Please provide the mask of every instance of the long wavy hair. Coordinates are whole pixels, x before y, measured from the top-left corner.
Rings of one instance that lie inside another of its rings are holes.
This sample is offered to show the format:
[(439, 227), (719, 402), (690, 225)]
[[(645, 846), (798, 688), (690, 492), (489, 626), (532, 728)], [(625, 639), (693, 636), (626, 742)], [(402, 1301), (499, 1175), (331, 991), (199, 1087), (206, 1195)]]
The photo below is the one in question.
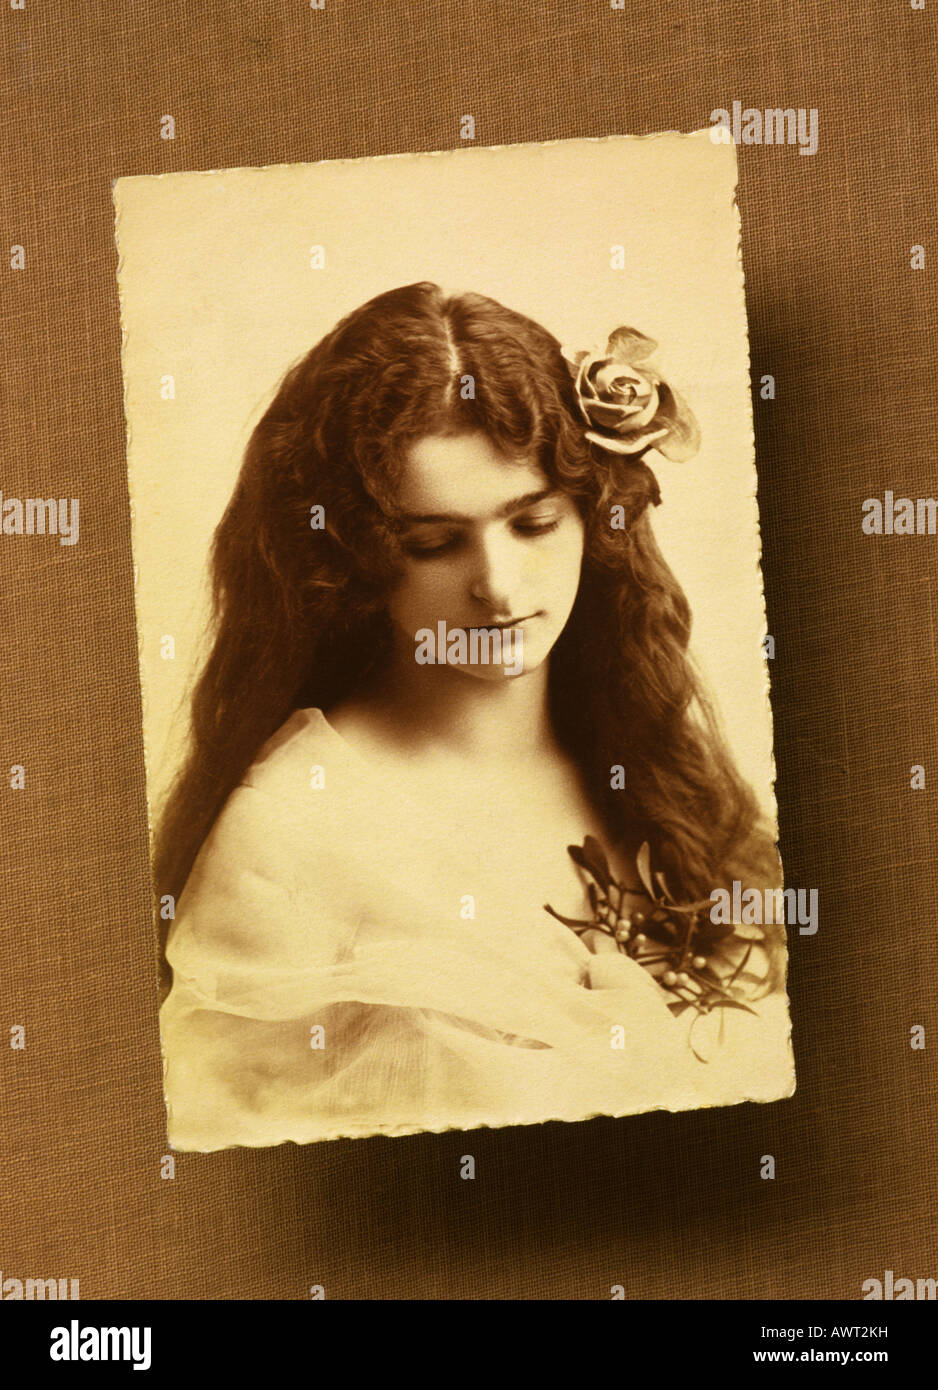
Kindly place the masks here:
[[(180, 897), (194, 860), (220, 810), (264, 744), (297, 707), (327, 708), (357, 686), (389, 649), (386, 596), (401, 568), (401, 551), (392, 506), (409, 448), (424, 436), (482, 431), (506, 456), (535, 458), (552, 484), (573, 497), (586, 525), (581, 581), (570, 617), (550, 656), (548, 684), (555, 732), (579, 765), (604, 820), (626, 844), (646, 840), (673, 893), (697, 899), (734, 882), (776, 886), (779, 860), (752, 791), (740, 777), (688, 653), (692, 617), (687, 599), (656, 545), (647, 513), (660, 494), (648, 466), (598, 448), (586, 439), (570, 375), (557, 339), (536, 322), (477, 292), (448, 296), (433, 282), (418, 282), (378, 295), (346, 316), (288, 371), (250, 438), (233, 494), (214, 534), (211, 552), (213, 646), (192, 695), (188, 754), (169, 793), (157, 830), (153, 861), (156, 896)], [(164, 949), (169, 922), (158, 917), (161, 988), (170, 984)], [(610, 526), (611, 507), (624, 507), (625, 527)], [(781, 955), (776, 941), (772, 983), (779, 978)], [(316, 507), (323, 507), (324, 530), (312, 526)]]

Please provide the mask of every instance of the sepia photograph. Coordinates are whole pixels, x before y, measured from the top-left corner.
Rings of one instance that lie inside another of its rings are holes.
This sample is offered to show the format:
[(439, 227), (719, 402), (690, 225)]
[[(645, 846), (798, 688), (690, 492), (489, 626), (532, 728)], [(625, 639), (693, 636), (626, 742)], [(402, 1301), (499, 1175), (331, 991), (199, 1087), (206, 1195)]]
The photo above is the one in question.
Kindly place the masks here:
[(185, 1152), (532, 1124), (787, 1099), (795, 1091), (785, 934), (816, 931), (816, 901), (785, 886), (778, 850), (768, 666), (774, 653), (763, 604), (736, 150), (704, 131), (116, 179), (114, 193), (163, 1078), (169, 1146)]
[(377, 1304), (538, 1305), (623, 1304), (616, 1321), (695, 1376), (713, 1346), (728, 1372), (763, 1363), (904, 1364), (928, 1356), (922, 1320), (896, 1304), (938, 1299), (933, 1181), (936, 841), (935, 391), (938, 278), (926, 268), (937, 150), (927, 138), (937, 4), (708, 3), (362, 0), (105, 6), (13, 0), (5, 7), (4, 374), (0, 484), (0, 892), (4, 905), (0, 1291), (19, 1365), (113, 1363), (243, 1380), (315, 1345), (345, 1351), (342, 1309)]

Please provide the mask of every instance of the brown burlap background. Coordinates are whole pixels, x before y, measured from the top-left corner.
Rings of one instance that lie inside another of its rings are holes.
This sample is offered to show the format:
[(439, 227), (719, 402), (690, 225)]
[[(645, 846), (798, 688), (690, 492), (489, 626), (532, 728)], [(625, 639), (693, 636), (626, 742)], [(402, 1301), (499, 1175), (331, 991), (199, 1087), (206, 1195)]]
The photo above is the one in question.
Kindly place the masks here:
[[(28, 3), (3, 11), (2, 248), (25, 246), (26, 271), (3, 270), (2, 476), (4, 495), (80, 497), (80, 543), (2, 535), (1, 889), (4, 955), (0, 1036), (25, 1025), (26, 1049), (0, 1048), (3, 1094), (1, 1268), (4, 1276), (78, 1276), (82, 1298), (303, 1299), (317, 1283), (333, 1298), (605, 1299), (617, 1283), (632, 1297), (859, 1297), (866, 1277), (938, 1275), (935, 1180), (936, 932), (936, 537), (864, 537), (859, 522), (865, 496), (935, 493), (936, 294), (933, 271), (910, 269), (910, 248), (935, 232), (936, 3), (918, 12), (905, 0), (652, 3), (599, 0), (328, 0), (322, 12), (294, 3)], [(793, 1100), (704, 1112), (177, 1157), (175, 1179), (160, 1177), (165, 1138), (152, 945), (111, 183), (118, 176), (458, 147), (460, 115), (474, 114), (479, 144), (701, 127), (736, 99), (746, 106), (818, 109), (819, 151), (740, 145), (740, 201), (754, 380), (774, 374), (778, 398), (755, 403), (767, 606), (778, 649), (772, 668), (782, 846), (789, 883), (820, 889), (820, 931), (792, 939), (791, 980), (799, 1088)], [(476, 1181), (459, 1179), (461, 1154), (476, 1155)], [(176, 116), (176, 141), (158, 138), (162, 114)], [(9, 789), (10, 765), (26, 766), (26, 790)], [(911, 765), (926, 765), (927, 789), (910, 790)], [(759, 1179), (761, 1155), (776, 1156), (776, 1180)], [(910, 1049), (911, 1025), (927, 1027), (926, 1050)]]

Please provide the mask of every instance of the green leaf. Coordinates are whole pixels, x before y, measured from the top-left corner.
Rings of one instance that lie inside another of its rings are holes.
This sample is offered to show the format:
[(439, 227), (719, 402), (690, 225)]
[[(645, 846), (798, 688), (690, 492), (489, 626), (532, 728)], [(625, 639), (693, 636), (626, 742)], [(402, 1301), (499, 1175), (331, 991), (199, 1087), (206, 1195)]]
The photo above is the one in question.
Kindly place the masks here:
[(751, 941), (733, 973), (726, 982), (727, 987), (734, 982), (747, 963), (752, 952), (752, 944)]
[(697, 420), (684, 399), (676, 390), (663, 382), (658, 382), (659, 407), (654, 420), (655, 425), (664, 422), (670, 426), (667, 440), (656, 447), (669, 460), (681, 462), (693, 457), (700, 450), (701, 434)]
[(654, 877), (660, 888), (663, 895), (668, 899), (673, 901), (673, 896), (671, 893), (665, 877), (662, 872), (656, 872)]
[(646, 840), (641, 846), (636, 856), (636, 865), (640, 878), (649, 896), (653, 901), (657, 898), (652, 881), (650, 862), (650, 846)]
[(757, 1017), (759, 1016), (757, 1011), (746, 1004), (740, 1001), (727, 998), (723, 998), (715, 1002), (712, 1007), (717, 1008), (736, 1008), (750, 1013)]
[(699, 941), (707, 943), (712, 943), (733, 935), (734, 929), (732, 924), (707, 922), (703, 925), (697, 927), (696, 936)]
[(608, 891), (612, 878), (605, 852), (599, 842), (592, 836), (586, 834), (582, 851), (583, 857), (590, 871), (597, 880), (604, 891)]
[(609, 335), (606, 350), (607, 355), (612, 356), (631, 364), (646, 361), (656, 350), (658, 346), (657, 342), (635, 329), (628, 326), (619, 326)]
[(581, 847), (575, 845), (571, 845), (567, 847), (569, 855), (576, 865), (586, 872), (592, 874), (593, 871), (588, 862)]
[(566, 926), (576, 929), (578, 928), (583, 929), (596, 926), (597, 924), (591, 920), (584, 921), (576, 919), (571, 919), (560, 914), (545, 903), (544, 908), (547, 912)]

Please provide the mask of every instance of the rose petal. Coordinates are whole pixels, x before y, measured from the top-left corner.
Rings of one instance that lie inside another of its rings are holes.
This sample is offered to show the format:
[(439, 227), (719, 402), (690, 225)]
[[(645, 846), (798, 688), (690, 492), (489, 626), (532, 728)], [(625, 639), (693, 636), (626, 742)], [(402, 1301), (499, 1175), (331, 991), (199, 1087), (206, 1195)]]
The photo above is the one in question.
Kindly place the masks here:
[(588, 411), (587, 406), (595, 400), (595, 393), (586, 376), (588, 359), (585, 359), (579, 370), (575, 385), (579, 409), (582, 417), (587, 424), (591, 423), (591, 418)]
[(577, 395), (577, 403), (581, 418), (588, 426), (592, 423), (590, 415), (586, 408), (581, 396)]
[(581, 363), (576, 384), (578, 392), (586, 399), (597, 399), (597, 394), (590, 378), (590, 372), (594, 359), (590, 356)]
[(603, 428), (618, 430), (621, 425), (628, 427), (629, 419), (629, 407), (606, 401), (592, 401), (587, 404), (590, 422)]
[(591, 419), (588, 411), (586, 407), (586, 402), (584, 398), (584, 384), (582, 380), (582, 366), (574, 384), (575, 388), (578, 409), (582, 418), (587, 425), (591, 424)]
[(668, 437), (666, 442), (658, 446), (658, 452), (672, 461), (686, 461), (699, 451), (701, 440), (700, 430), (693, 413), (679, 394), (663, 382), (660, 389), (661, 403), (657, 418), (668, 425)]
[(653, 421), (658, 422), (655, 418), (659, 410), (659, 391), (654, 385), (651, 389), (651, 397), (631, 423), (635, 428), (642, 428)]
[(633, 387), (635, 391), (647, 395), (651, 387), (651, 382), (623, 363), (605, 361), (590, 373), (590, 378), (601, 396), (607, 391), (614, 390), (619, 383), (625, 383)]
[(634, 455), (649, 447), (657, 439), (667, 434), (667, 429), (662, 429), (635, 436), (612, 436), (592, 431), (586, 431), (586, 438), (612, 452), (624, 455)]
[(616, 357), (627, 362), (639, 362), (645, 360), (654, 353), (658, 345), (656, 341), (629, 327), (623, 326), (614, 330), (609, 338), (606, 350), (607, 355)]
[(589, 357), (590, 353), (588, 349), (573, 349), (562, 346), (560, 350), (562, 355), (573, 375), (576, 376), (580, 365), (585, 357)]

